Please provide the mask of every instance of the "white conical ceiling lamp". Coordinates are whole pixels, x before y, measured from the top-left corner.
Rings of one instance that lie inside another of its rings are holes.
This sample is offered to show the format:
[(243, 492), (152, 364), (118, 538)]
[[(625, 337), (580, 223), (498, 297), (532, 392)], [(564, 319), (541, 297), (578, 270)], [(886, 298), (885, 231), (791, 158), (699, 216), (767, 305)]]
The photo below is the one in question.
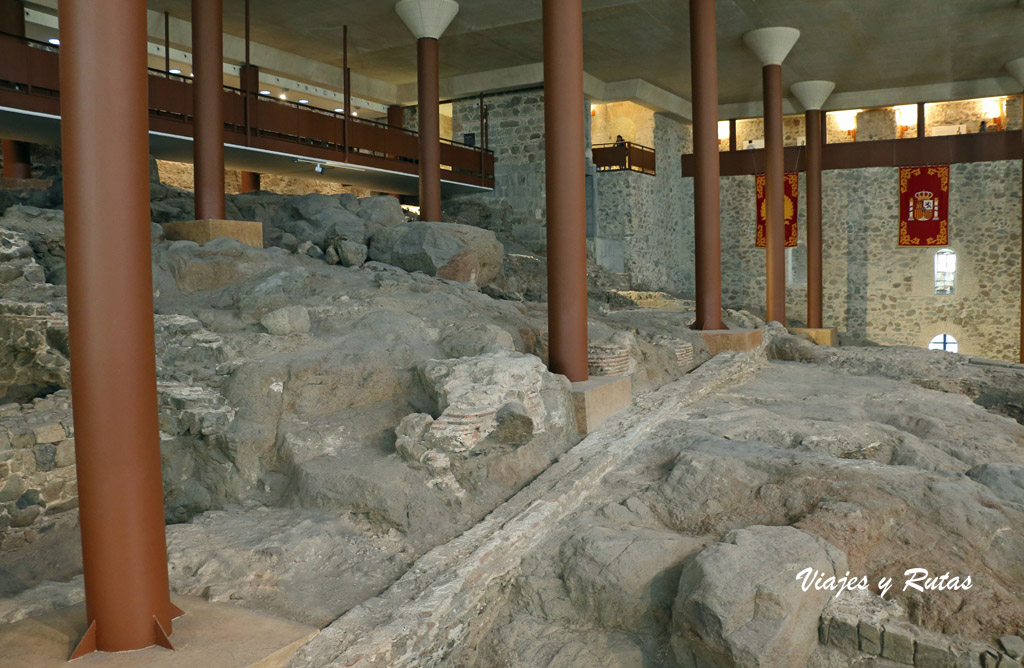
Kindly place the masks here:
[(1008, 62), (1005, 67), (1016, 79), (1023, 88), (1024, 86), (1024, 57)]
[(395, 10), (408, 28), (417, 39), (426, 38), (439, 39), (459, 11), (459, 4), (454, 0), (400, 0), (395, 6)]
[(790, 90), (798, 99), (805, 110), (820, 110), (835, 88), (835, 83), (830, 81), (817, 80), (794, 83), (791, 87)]
[(763, 66), (772, 65), (780, 65), (794, 46), (800, 35), (800, 31), (794, 28), (784, 27), (769, 27), (750, 31), (743, 36), (744, 41), (759, 59)]

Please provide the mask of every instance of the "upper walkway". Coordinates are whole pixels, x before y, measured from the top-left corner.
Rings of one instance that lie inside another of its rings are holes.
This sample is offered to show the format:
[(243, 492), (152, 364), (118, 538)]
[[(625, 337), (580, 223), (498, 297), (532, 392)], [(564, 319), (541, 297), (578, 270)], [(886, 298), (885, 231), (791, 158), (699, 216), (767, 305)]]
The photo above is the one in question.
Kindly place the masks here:
[[(418, 139), (416, 133), (368, 119), (289, 102), (231, 87), (224, 87), (225, 142), (225, 163), (228, 168), (257, 172), (312, 177), (394, 193), (413, 194), (418, 191)], [(0, 137), (54, 145), (60, 144), (60, 82), (57, 46), (7, 34), (0, 34)], [(150, 151), (157, 158), (186, 162), (192, 161), (193, 99), (192, 78), (149, 69)], [(446, 196), (492, 189), (494, 185), (494, 152), (447, 140), (441, 140), (442, 191)], [(313, 171), (318, 164), (323, 167), (322, 173)]]

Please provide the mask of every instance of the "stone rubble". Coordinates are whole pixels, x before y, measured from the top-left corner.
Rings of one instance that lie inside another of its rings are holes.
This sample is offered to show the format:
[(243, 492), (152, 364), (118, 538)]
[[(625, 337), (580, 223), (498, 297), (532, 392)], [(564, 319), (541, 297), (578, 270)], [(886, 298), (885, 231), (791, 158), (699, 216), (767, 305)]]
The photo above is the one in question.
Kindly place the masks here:
[[(545, 261), (501, 234), (453, 224), (408, 223), (395, 198), (255, 193), (229, 197), (229, 215), (265, 222), (265, 250), (222, 239), (204, 245), (153, 238), (160, 429), (172, 585), (176, 591), (252, 607), (326, 628), (293, 659), (292, 667), (636, 668), (758, 666), (935, 665), (1014, 665), (1023, 618), (1020, 535), (1002, 529), (1024, 523), (1022, 368), (927, 351), (815, 346), (743, 312), (723, 313), (732, 327), (765, 327), (765, 346), (746, 356), (727, 352), (710, 360), (701, 338), (691, 332), (693, 302), (629, 290), (628, 278), (596, 270), (589, 276), (591, 361), (594, 373), (630, 373), (636, 405), (581, 441), (571, 417), (568, 380), (546, 371)], [(60, 213), (20, 206), (0, 218), (0, 397), (0, 609), (0, 619), (11, 620), (81, 599), (75, 567), (34, 559), (50, 543), (74, 532), (75, 498)], [(851, 596), (846, 607), (800, 590), (793, 575), (801, 568), (892, 575), (893, 563), (975, 575), (973, 591), (891, 595), (893, 605)], [(154, 183), (153, 221), (188, 218), (190, 194)]]

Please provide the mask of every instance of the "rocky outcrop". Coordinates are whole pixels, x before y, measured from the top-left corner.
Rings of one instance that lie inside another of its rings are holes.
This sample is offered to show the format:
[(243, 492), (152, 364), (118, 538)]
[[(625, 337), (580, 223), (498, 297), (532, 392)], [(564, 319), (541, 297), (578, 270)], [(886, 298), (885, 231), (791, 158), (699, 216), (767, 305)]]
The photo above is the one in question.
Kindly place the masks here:
[(377, 231), (370, 240), (369, 257), (373, 260), (398, 266), (409, 271), (420, 271), (432, 276), (462, 282), (469, 282), (484, 285), (493, 282), (501, 273), (504, 250), (492, 232), (478, 228), (450, 223), (417, 222), (403, 224)]
[(815, 574), (810, 579), (814, 582), (819, 572), (826, 578), (844, 576), (848, 571), (846, 556), (836, 547), (817, 537), (791, 527), (752, 526), (728, 533), (720, 542), (705, 549), (683, 568), (672, 613), (672, 644), (677, 661), (688, 668), (780, 668), (805, 665), (816, 645), (820, 615), (833, 591), (812, 589), (805, 591), (797, 583), (800, 573), (809, 567)]

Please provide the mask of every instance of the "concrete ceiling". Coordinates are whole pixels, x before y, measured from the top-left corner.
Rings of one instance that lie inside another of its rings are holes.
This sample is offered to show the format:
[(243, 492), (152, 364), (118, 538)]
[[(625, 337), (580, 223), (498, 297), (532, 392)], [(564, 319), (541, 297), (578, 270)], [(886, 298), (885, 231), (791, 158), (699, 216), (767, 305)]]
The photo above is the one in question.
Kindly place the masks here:
[[(837, 93), (923, 86), (1003, 77), (1003, 64), (1024, 54), (1024, 8), (1015, 0), (717, 0), (721, 104), (739, 104), (758, 100), (761, 94), (760, 65), (744, 45), (741, 35), (754, 28), (778, 25), (797, 27), (803, 34), (784, 65), (784, 85), (806, 79), (828, 79), (837, 82)], [(415, 82), (415, 42), (394, 11), (392, 0), (251, 0), (252, 40), (303, 57), (337, 66), (341, 64), (341, 31), (346, 22), (350, 27), (350, 65), (355, 73), (398, 86)], [(690, 100), (688, 3), (678, 0), (583, 0), (586, 72), (605, 82), (639, 79)], [(542, 61), (541, 0), (462, 0), (459, 14), (441, 41), (442, 78), (484, 73)], [(243, 0), (224, 0), (226, 33), (244, 35)], [(187, 21), (191, 0), (147, 0), (148, 7)]]

